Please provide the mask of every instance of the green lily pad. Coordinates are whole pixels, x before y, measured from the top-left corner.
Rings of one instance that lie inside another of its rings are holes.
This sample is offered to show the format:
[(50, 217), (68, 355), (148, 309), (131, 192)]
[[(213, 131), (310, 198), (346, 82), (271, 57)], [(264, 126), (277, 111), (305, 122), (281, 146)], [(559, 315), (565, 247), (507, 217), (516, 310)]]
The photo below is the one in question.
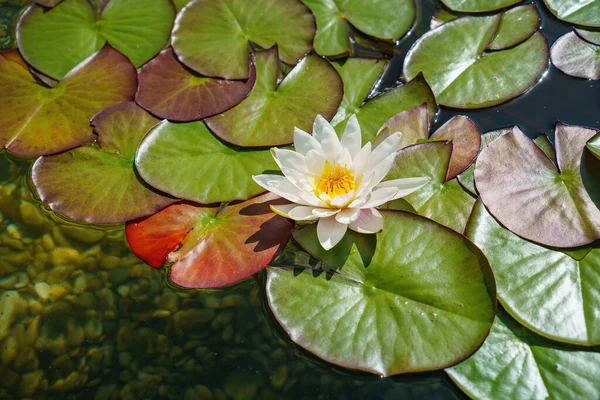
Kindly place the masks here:
[(152, 214), (178, 200), (163, 195), (149, 187), (136, 175), (133, 162), (137, 147), (150, 128), (160, 121), (132, 102), (109, 107), (94, 116), (91, 122), (98, 134), (98, 146), (86, 146), (56, 155), (40, 157), (36, 161), (32, 170), (33, 182), (42, 201), (49, 205), (51, 209), (74, 220), (97, 224), (119, 223)]
[(20, 20), (17, 28), (19, 48), (24, 59), (35, 68), (54, 79), (61, 79), (74, 67), (99, 49), (107, 42), (128, 57), (135, 66), (139, 67), (162, 50), (168, 41), (175, 14), (173, 4), (168, 0), (147, 0), (143, 1), (111, 0), (99, 14), (87, 0), (66, 0), (46, 12), (42, 6), (34, 5), (27, 9)]
[(588, 150), (597, 158), (600, 159), (600, 133), (593, 137), (588, 141), (586, 145)]
[(592, 27), (600, 27), (600, 0), (543, 0), (549, 10), (559, 19), (573, 24)]
[(475, 201), (476, 200), (463, 190), (456, 179), (446, 180), (452, 152), (452, 144), (447, 142), (431, 142), (410, 146), (398, 151), (394, 165), (384, 180), (420, 176), (430, 176), (430, 181), (420, 189), (404, 198), (419, 214), (429, 218), (462, 234)]
[(513, 8), (503, 13), (499, 28), (494, 38), (487, 48), (491, 50), (500, 50), (515, 46), (523, 42), (537, 31), (540, 21), (540, 17), (535, 4), (530, 4)]
[(277, 47), (265, 51), (257, 52), (254, 57), (256, 67), (257, 83), (248, 97), (239, 104), (228, 111), (205, 120), (212, 132), (227, 142), (241, 146), (273, 146), (292, 143), (295, 127), (309, 132), (317, 115), (321, 115), (328, 120), (332, 118), (339, 106), (343, 95), (343, 83), (336, 71), (327, 60), (315, 55), (308, 56), (301, 61), (280, 81), (280, 64)]
[(252, 199), (222, 208), (210, 208), (187, 204), (174, 205), (146, 219), (128, 224), (126, 230), (128, 242), (135, 254), (155, 267), (160, 267), (166, 261), (170, 263), (170, 280), (177, 285), (188, 288), (213, 288), (229, 285), (246, 278), (265, 268), (270, 261), (281, 251), (290, 238), (293, 224), (289, 221), (271, 211), (270, 205), (288, 202), (270, 193)]
[(600, 79), (600, 47), (582, 39), (575, 32), (569, 32), (556, 40), (551, 49), (551, 59), (553, 64), (560, 70), (568, 75), (581, 78), (596, 80)]
[(203, 122), (175, 123), (164, 121), (154, 127), (143, 140), (137, 152), (135, 160), (137, 169), (142, 178), (152, 186), (173, 196), (205, 204), (247, 199), (265, 191), (253, 181), (252, 176), (260, 174), (267, 170), (279, 170), (269, 150), (238, 150), (223, 143), (212, 134)]
[(197, 120), (223, 112), (240, 103), (251, 91), (255, 83), (256, 76), (253, 64), (247, 81), (224, 80), (199, 76), (189, 71), (177, 61), (170, 48), (163, 51), (156, 57), (144, 65), (139, 74), (139, 84), (135, 99), (138, 104), (158, 117), (175, 121), (188, 121)]
[(497, 10), (514, 5), (522, 1), (523, 0), (442, 0), (442, 3), (450, 9), (457, 12), (467, 12), (471, 13), (486, 12)]
[(600, 45), (600, 31), (581, 28), (582, 27), (574, 27), (574, 30), (579, 37), (592, 44), (599, 45)]
[(65, 0), (35, 0), (35, 3), (39, 5), (43, 6), (47, 8), (51, 8), (54, 7), (63, 1)]
[(446, 371), (452, 380), (470, 397), (476, 399), (496, 399), (500, 400), (521, 399), (543, 400), (548, 398), (555, 399), (594, 399), (600, 397), (600, 390), (597, 381), (600, 371), (600, 353), (596, 351), (585, 351), (579, 348), (557, 344), (524, 329), (503, 311), (499, 310), (489, 335), (480, 349), (468, 359)]
[(534, 143), (539, 147), (550, 160), (557, 164), (556, 152), (555, 151), (553, 145), (546, 134), (542, 134), (534, 139)]
[(402, 111), (427, 103), (430, 120), (434, 118), (437, 111), (437, 106), (434, 95), (424, 78), (420, 75), (404, 85), (392, 89), (372, 98), (367, 97), (384, 66), (382, 62), (362, 59), (349, 59), (342, 63), (333, 63), (344, 82), (344, 97), (338, 111), (331, 121), (338, 135), (342, 134), (348, 119), (352, 114), (356, 115), (361, 128), (363, 144), (374, 139), (381, 126), (391, 117)]
[(411, 48), (407, 54), (404, 65), (404, 78), (410, 80), (422, 72), (440, 104), (451, 107), (468, 109), (489, 107), (506, 101), (521, 94), (538, 81), (548, 65), (549, 53), (547, 41), (539, 31), (521, 44), (506, 50), (490, 52), (485, 51), (494, 38), (503, 14), (481, 17), (468, 16), (450, 21), (420, 37)]
[(315, 20), (309, 9), (299, 0), (260, 0), (248, 1), (219, 0), (215, 1), (196, 1), (189, 4), (178, 14), (172, 36), (172, 47), (182, 63), (204, 76), (218, 77), (228, 79), (248, 79), (249, 63), (248, 65), (249, 42), (256, 44), (259, 48), (268, 49), (277, 43), (281, 59), (288, 64), (295, 64), (312, 49), (312, 43), (315, 32)]
[(0, 127), (0, 149), (5, 148), (15, 154), (23, 156), (35, 156), (51, 154), (70, 149), (95, 138), (89, 125), (90, 118), (99, 111), (111, 105), (132, 100), (137, 86), (136, 72), (134, 66), (120, 53), (107, 45), (98, 52), (83, 62), (66, 76), (55, 88), (49, 88), (38, 84), (16, 49), (0, 53), (0, 98)]
[(554, 340), (587, 346), (600, 344), (600, 248), (587, 249), (578, 257), (553, 249), (546, 248), (523, 239), (499, 225), (479, 200), (474, 209), (465, 233), (485, 253), (495, 274), (499, 299), (510, 314), (527, 327), (539, 334)]
[(406, 34), (414, 23), (416, 16), (416, 8), (413, 0), (373, 0), (367, 5), (359, 0), (303, 0), (316, 17), (317, 30), (314, 40), (314, 46), (317, 53), (326, 56), (348, 55), (352, 50), (352, 45), (349, 38), (351, 25), (363, 33), (383, 40), (396, 41)]
[(432, 30), (451, 20), (464, 16), (464, 14), (450, 10), (445, 7), (440, 7), (434, 13), (430, 22), (430, 29)]
[(172, 0), (172, 1), (175, 6), (177, 12), (181, 11), (191, 0)]
[(272, 267), (267, 269), (266, 293), (270, 309), (294, 342), (329, 362), (349, 368), (362, 370), (386, 376), (404, 373), (435, 370), (462, 360), (474, 351), (487, 335), (495, 314), (495, 296), (494, 279), (486, 259), (478, 249), (462, 236), (430, 220), (405, 212), (384, 211), (384, 230), (376, 235), (376, 248), (366, 266), (355, 243), (345, 263), (332, 273), (321, 272), (316, 270)]
[(478, 157), (475, 169), (475, 180), (477, 188), (485, 205), (500, 223), (521, 237), (544, 245), (556, 247), (574, 247), (586, 245), (600, 238), (600, 212), (585, 189), (580, 170), (582, 154), (587, 141), (596, 134), (598, 130), (574, 126), (568, 126), (558, 122), (555, 129), (557, 165), (516, 127), (509, 133), (488, 144)]

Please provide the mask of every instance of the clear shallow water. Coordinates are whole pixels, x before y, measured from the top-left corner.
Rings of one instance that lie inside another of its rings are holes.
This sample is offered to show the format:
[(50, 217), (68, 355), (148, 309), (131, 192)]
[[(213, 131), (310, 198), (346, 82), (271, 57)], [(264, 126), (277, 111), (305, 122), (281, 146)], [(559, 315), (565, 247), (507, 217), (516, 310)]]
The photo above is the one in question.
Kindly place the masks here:
[[(466, 398), (442, 372), (410, 375), (384, 379), (331, 366), (295, 346), (274, 321), (266, 306), (261, 290), (263, 274), (225, 290), (206, 292), (186, 292), (173, 289), (166, 284), (162, 272), (144, 265), (129, 251), (120, 227), (101, 229), (68, 223), (55, 215), (37, 201), (26, 178), (30, 164), (0, 154), (0, 377), (0, 398), (113, 399), (169, 398), (200, 399), (371, 399), (447, 399)], [(542, 132), (551, 133), (555, 121), (598, 127), (598, 83), (569, 77), (551, 66), (543, 80), (526, 94), (497, 107), (469, 112), (458, 112), (443, 108), (438, 117), (438, 125), (458, 113), (470, 116), (484, 132), (517, 123), (531, 138)], [(418, 22), (411, 36), (398, 45), (399, 52), (381, 83), (383, 88), (399, 79), (403, 55), (415, 39), (426, 30), (437, 2), (422, 1)], [(569, 25), (558, 22), (540, 5), (543, 31), (550, 43), (570, 29)]]

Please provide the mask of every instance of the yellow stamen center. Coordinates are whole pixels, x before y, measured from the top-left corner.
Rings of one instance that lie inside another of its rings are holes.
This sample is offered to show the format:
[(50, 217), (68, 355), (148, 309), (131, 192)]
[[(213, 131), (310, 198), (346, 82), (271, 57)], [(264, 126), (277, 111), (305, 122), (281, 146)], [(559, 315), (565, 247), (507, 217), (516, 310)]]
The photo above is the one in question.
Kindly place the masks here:
[(334, 163), (333, 165), (328, 161), (327, 161), (321, 175), (316, 184), (317, 194), (324, 193), (331, 197), (334, 197), (340, 195), (344, 195), (355, 189), (355, 181), (353, 173), (345, 166), (341, 166)]

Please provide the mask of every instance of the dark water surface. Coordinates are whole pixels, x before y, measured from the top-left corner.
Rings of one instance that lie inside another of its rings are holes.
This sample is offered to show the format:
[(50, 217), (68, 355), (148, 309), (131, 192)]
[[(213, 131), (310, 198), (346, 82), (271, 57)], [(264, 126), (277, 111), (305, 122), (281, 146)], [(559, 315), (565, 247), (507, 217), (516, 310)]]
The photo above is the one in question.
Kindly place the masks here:
[[(128, 250), (121, 227), (102, 229), (71, 224), (53, 214), (35, 198), (27, 179), (30, 163), (0, 155), (0, 399), (32, 398), (67, 399), (142, 399), (146, 398), (209, 399), (453, 399), (465, 397), (443, 372), (410, 375), (384, 379), (331, 366), (295, 346), (274, 321), (265, 304), (261, 275), (226, 290), (196, 293), (176, 290), (164, 284), (163, 272), (146, 267)], [(465, 112), (442, 108), (436, 126), (457, 114), (465, 114), (474, 120), (483, 132), (517, 124), (531, 138), (544, 131), (551, 136), (556, 119), (572, 124), (600, 127), (598, 88), (599, 83), (570, 77), (551, 66), (540, 83), (523, 95), (497, 107)], [(438, 3), (432, 0), (422, 0), (417, 24), (411, 35), (397, 46), (398, 53), (381, 82), (380, 89), (392, 85), (401, 75), (403, 56), (415, 39), (428, 29), (430, 18)], [(558, 21), (539, 3), (543, 32), (550, 43), (572, 28)]]

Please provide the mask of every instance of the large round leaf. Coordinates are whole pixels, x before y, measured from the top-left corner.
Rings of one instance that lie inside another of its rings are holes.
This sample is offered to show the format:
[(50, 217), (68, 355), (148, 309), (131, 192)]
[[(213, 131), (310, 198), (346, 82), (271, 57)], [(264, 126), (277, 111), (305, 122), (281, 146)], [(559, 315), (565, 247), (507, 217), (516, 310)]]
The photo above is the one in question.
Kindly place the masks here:
[(163, 121), (152, 129), (144, 139), (137, 152), (135, 161), (137, 169), (144, 180), (156, 188), (177, 197), (205, 204), (246, 199), (265, 191), (253, 181), (252, 176), (260, 174), (267, 170), (279, 170), (269, 150), (237, 150), (224, 144), (211, 133), (203, 122), (177, 123)]
[(596, 134), (598, 130), (566, 125), (557, 122), (555, 133), (557, 152), (557, 165), (516, 127), (509, 133), (488, 144), (478, 157), (475, 170), (475, 183), (485, 205), (502, 224), (516, 234), (529, 240), (549, 246), (562, 247), (574, 247), (588, 244), (600, 238), (600, 211), (594, 203), (585, 189), (580, 170), (582, 154), (587, 140)]
[(264, 268), (289, 240), (293, 224), (272, 212), (270, 208), (271, 204), (280, 204), (283, 200), (269, 193), (246, 201), (228, 206), (222, 209), (201, 207), (188, 204), (174, 205), (146, 219), (128, 224), (126, 230), (128, 242), (135, 253), (154, 267), (160, 267), (166, 261), (173, 263), (170, 268), (170, 278), (172, 282), (187, 288), (210, 288), (228, 285), (248, 277)]
[(595, 27), (600, 27), (600, 0), (544, 0), (544, 2), (550, 11), (558, 18), (564, 21), (579, 25)]
[(188, 121), (197, 120), (223, 112), (240, 103), (251, 91), (255, 83), (256, 74), (252, 64), (248, 80), (244, 82), (203, 77), (193, 73), (187, 69), (177, 61), (170, 48), (163, 51), (156, 57), (143, 66), (139, 75), (139, 86), (136, 95), (136, 100), (138, 104), (159, 117), (175, 121)]
[(99, 15), (86, 0), (66, 0), (48, 11), (37, 5), (33, 5), (22, 15), (17, 29), (19, 48), (25, 60), (38, 70), (55, 79), (60, 79), (75, 66), (102, 47), (106, 40), (115, 48), (127, 56), (137, 68), (157, 54), (167, 44), (174, 17), (174, 6), (169, 0), (111, 0)]
[(146, 185), (137, 175), (134, 168), (134, 158), (137, 147), (149, 129), (159, 121), (132, 102), (113, 106), (102, 111), (93, 117), (92, 122), (98, 135), (98, 146), (82, 147), (57, 155), (38, 158), (33, 167), (32, 174), (33, 181), (42, 201), (48, 204), (52, 210), (61, 213), (74, 220), (98, 224), (123, 222), (154, 213), (177, 200), (163, 195)]
[(230, 110), (205, 120), (209, 128), (218, 136), (227, 142), (242, 146), (272, 146), (292, 143), (295, 126), (309, 132), (317, 115), (321, 115), (328, 120), (332, 118), (341, 102), (343, 94), (343, 83), (336, 71), (327, 60), (315, 55), (308, 56), (292, 69), (279, 84), (280, 64), (277, 47), (268, 50), (256, 53), (254, 57), (256, 68), (257, 82), (249, 97)]
[(488, 258), (497, 280), (498, 297), (509, 313), (530, 329), (540, 334), (555, 340), (583, 345), (600, 345), (600, 249), (585, 248), (575, 252), (563, 252), (540, 246), (522, 239), (501, 226), (490, 215), (479, 200), (475, 206), (467, 227), (466, 233), (482, 250)]
[(420, 37), (407, 54), (404, 65), (404, 75), (407, 80), (413, 78), (422, 72), (434, 93), (437, 101), (443, 105), (459, 108), (484, 108), (501, 103), (521, 94), (534, 84), (547, 68), (549, 56), (548, 45), (542, 34), (537, 32), (524, 42), (507, 50), (489, 52), (485, 51), (497, 32), (503, 14), (496, 15), (481, 17), (463, 17), (450, 21)]
[(230, 79), (247, 79), (249, 67), (248, 63), (249, 41), (264, 49), (278, 45), (281, 59), (288, 64), (294, 64), (311, 50), (313, 37), (315, 32), (315, 20), (309, 9), (299, 0), (261, 0), (245, 1), (223, 0), (194, 0), (178, 14), (172, 36), (172, 44), (176, 54), (183, 63), (202, 75)]
[(416, 17), (416, 8), (413, 0), (372, 0), (367, 4), (360, 0), (302, 0), (309, 7), (316, 17), (317, 31), (314, 40), (315, 49), (320, 55), (331, 56), (345, 54), (350, 54), (352, 47), (349, 37), (349, 23), (362, 32), (380, 39), (392, 41), (397, 40), (408, 32)]
[[(277, 319), (295, 342), (325, 360), (345, 367), (367, 371), (386, 376), (402, 373), (434, 370), (455, 364), (476, 350), (488, 333), (495, 313), (495, 291), (493, 277), (487, 261), (481, 252), (462, 236), (430, 220), (405, 212), (384, 211), (384, 230), (376, 235), (376, 248), (367, 265), (356, 248), (351, 251), (346, 262), (331, 274), (308, 269), (299, 272), (293, 268), (268, 267), (266, 290), (269, 305)], [(312, 241), (317, 242), (316, 229), (312, 226)]]
[(499, 28), (492, 42), (489, 44), (488, 49), (493, 50), (500, 50), (515, 46), (524, 41), (537, 31), (540, 21), (540, 17), (535, 4), (531, 4), (513, 8), (503, 13)]
[(500, 310), (494, 322), (490, 334), (480, 349), (468, 359), (446, 371), (455, 383), (468, 395), (474, 399), (496, 399), (501, 400), (524, 399), (541, 400), (549, 398), (554, 399), (600, 399), (600, 387), (597, 382), (600, 371), (600, 353), (582, 350), (571, 346), (560, 345), (545, 339), (523, 328), (504, 312)]
[(52, 154), (72, 148), (95, 138), (89, 125), (90, 118), (99, 111), (111, 105), (132, 100), (137, 86), (136, 72), (134, 66), (121, 54), (108, 45), (76, 67), (53, 89), (38, 84), (17, 51), (13, 50), (0, 53), (0, 118), (0, 147), (22, 156), (34, 156)]
[(582, 39), (572, 31), (560, 37), (552, 46), (551, 51), (551, 58), (552, 62), (558, 69), (571, 76), (596, 80), (600, 79), (600, 46), (590, 43)]
[(419, 213), (462, 234), (475, 200), (461, 188), (456, 179), (446, 180), (452, 152), (452, 144), (445, 142), (433, 142), (414, 145), (398, 151), (393, 167), (384, 179), (388, 180), (411, 177), (428, 176), (432, 179), (420, 189), (403, 198)]
[(492, 11), (507, 7), (520, 2), (521, 0), (442, 0), (442, 3), (449, 8), (454, 11), (461, 12), (485, 12)]

